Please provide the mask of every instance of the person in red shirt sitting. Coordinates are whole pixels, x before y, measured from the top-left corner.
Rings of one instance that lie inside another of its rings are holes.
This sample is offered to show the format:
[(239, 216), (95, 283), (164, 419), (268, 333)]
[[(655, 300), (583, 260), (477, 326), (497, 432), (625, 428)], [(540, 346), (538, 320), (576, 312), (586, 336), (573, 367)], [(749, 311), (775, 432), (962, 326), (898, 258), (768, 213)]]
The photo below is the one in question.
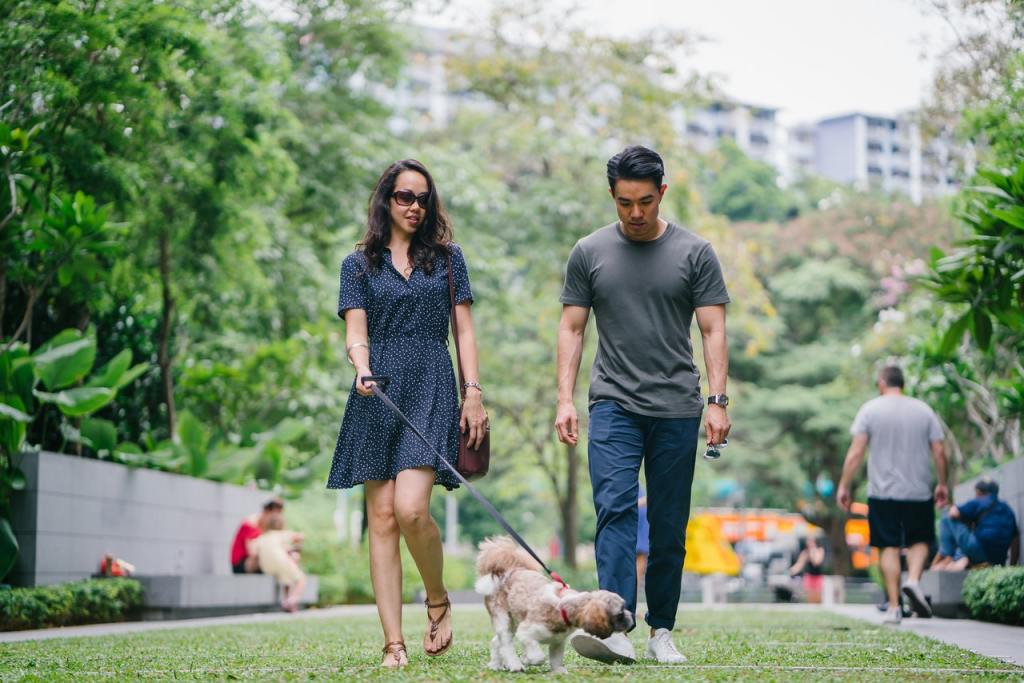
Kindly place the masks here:
[(252, 552), (251, 541), (259, 536), (268, 529), (272, 518), (283, 515), (284, 501), (276, 497), (270, 499), (263, 505), (262, 512), (245, 517), (236, 533), (231, 550), (231, 562), (233, 573), (237, 574), (250, 573), (260, 573), (257, 555)]

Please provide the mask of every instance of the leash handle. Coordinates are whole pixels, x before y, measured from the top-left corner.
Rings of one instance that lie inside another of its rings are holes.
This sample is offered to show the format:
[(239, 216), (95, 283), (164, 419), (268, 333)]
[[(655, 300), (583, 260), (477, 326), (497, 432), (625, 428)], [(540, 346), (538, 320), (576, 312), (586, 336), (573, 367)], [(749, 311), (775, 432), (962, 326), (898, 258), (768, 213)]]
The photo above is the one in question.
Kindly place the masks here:
[[(406, 426), (432, 451), (439, 461), (447, 467), (481, 504), (498, 524), (543, 568), (546, 573), (563, 586), (567, 586), (564, 580), (549, 568), (529, 545), (510, 525), (491, 503), (453, 466), (447, 461), (383, 391), (378, 382), (369, 387), (373, 392), (399, 419)], [(388, 378), (380, 376), (365, 376), (364, 380), (377, 382), (382, 378), (387, 383)]]

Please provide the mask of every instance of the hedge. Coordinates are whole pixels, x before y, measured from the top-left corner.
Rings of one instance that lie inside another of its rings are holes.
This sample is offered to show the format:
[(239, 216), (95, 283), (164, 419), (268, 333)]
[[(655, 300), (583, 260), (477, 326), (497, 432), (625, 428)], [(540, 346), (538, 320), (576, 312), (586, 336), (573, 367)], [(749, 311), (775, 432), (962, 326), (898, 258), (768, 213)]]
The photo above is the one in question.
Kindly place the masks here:
[(963, 598), (972, 616), (977, 619), (1014, 625), (1024, 625), (1024, 565), (1013, 567), (996, 567), (972, 571), (965, 580), (963, 588)]
[(142, 605), (142, 587), (138, 581), (122, 578), (90, 579), (48, 586), (0, 590), (0, 631), (6, 631), (104, 622), (121, 621)]

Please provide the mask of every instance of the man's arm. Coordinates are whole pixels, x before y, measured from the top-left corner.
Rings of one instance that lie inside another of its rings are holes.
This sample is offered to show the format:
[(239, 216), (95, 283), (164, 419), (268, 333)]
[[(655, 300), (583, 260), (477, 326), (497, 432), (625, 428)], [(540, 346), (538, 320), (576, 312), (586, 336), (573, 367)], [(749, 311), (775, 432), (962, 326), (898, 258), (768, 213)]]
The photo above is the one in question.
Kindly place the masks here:
[(948, 504), (949, 498), (947, 484), (947, 464), (944, 451), (944, 445), (943, 441), (932, 441), (930, 444), (932, 457), (935, 465), (937, 477), (937, 484), (934, 491), (934, 499), (936, 507), (943, 507)]
[[(728, 356), (726, 330), (726, 306), (721, 305), (703, 306), (695, 309), (695, 316), (702, 335), (705, 365), (707, 373), (709, 391), (710, 395), (726, 393), (728, 365)], [(724, 407), (712, 404), (708, 406), (705, 424), (707, 441), (708, 445), (722, 443), (730, 432), (731, 423)]]
[(578, 418), (573, 399), (576, 379), (581, 361), (585, 329), (587, 324), (590, 308), (564, 304), (559, 326), (557, 345), (557, 372), (558, 402), (555, 426), (560, 442), (575, 445), (578, 440)]
[(837, 502), (840, 508), (849, 511), (852, 500), (850, 489), (855, 476), (863, 462), (869, 438), (866, 432), (854, 435), (845, 458), (841, 479), (837, 488)]

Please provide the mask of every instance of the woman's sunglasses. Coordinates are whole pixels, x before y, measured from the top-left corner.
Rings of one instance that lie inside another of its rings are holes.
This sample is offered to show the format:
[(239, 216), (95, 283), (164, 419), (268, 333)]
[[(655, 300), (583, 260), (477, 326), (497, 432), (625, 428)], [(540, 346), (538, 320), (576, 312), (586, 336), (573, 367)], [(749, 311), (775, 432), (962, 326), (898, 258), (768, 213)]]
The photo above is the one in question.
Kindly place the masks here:
[(399, 206), (407, 207), (412, 205), (414, 200), (422, 210), (427, 208), (430, 196), (430, 192), (425, 192), (418, 195), (409, 190), (399, 190), (392, 193), (392, 197)]

